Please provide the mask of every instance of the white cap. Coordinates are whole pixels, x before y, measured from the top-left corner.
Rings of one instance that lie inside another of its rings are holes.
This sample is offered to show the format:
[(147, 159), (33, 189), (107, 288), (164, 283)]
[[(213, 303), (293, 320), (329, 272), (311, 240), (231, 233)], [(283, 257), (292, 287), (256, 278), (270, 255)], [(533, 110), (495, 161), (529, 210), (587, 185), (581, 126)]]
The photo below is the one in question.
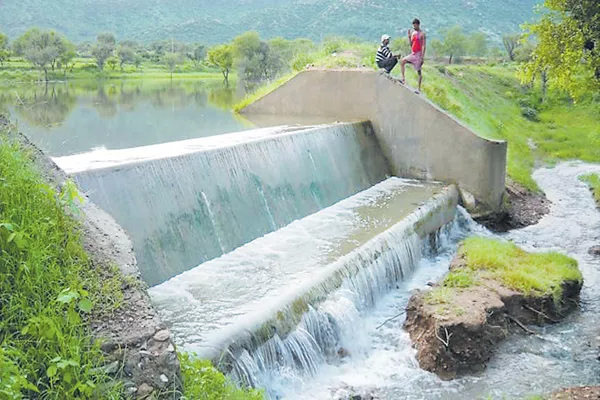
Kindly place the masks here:
[(381, 37), (381, 42), (386, 41), (384, 40), (389, 40), (391, 37), (389, 35), (385, 34)]

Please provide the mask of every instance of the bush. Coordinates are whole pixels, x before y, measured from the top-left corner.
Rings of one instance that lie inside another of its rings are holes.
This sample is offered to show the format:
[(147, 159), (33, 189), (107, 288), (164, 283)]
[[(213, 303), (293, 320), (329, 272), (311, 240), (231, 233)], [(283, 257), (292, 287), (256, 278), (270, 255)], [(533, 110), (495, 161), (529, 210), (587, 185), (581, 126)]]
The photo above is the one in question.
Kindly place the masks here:
[(181, 362), (181, 370), (183, 381), (184, 400), (262, 400), (264, 396), (261, 391), (250, 389), (246, 390), (237, 388), (234, 383), (230, 381), (212, 365), (210, 361), (197, 359), (192, 355), (185, 353), (180, 353), (179, 358)]
[(535, 108), (527, 107), (521, 107), (521, 114), (527, 119), (533, 122), (539, 122), (539, 113)]

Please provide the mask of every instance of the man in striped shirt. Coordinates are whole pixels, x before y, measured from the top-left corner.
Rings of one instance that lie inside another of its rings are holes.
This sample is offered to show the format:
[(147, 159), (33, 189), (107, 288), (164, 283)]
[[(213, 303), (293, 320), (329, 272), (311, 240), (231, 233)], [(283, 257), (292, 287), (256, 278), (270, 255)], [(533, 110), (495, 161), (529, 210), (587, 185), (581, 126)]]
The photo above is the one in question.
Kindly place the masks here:
[(393, 55), (388, 46), (390, 41), (390, 35), (383, 35), (381, 39), (382, 44), (378, 49), (376, 55), (376, 62), (378, 67), (385, 69), (389, 74), (393, 69), (397, 64), (399, 55)]

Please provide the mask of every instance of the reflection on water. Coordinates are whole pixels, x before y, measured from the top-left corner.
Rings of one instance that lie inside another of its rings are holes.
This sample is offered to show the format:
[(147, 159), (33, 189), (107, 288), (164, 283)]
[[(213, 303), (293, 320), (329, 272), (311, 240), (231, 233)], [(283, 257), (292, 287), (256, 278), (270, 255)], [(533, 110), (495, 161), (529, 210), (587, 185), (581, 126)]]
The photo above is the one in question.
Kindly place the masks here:
[(83, 152), (95, 148), (119, 149), (207, 136), (247, 129), (251, 124), (231, 112), (232, 104), (238, 99), (234, 88), (224, 86), (219, 80), (131, 81), (89, 82), (72, 82), (43, 85), (24, 85), (12, 87), (0, 87), (0, 112), (7, 112), (29, 138), (52, 156), (59, 156)]

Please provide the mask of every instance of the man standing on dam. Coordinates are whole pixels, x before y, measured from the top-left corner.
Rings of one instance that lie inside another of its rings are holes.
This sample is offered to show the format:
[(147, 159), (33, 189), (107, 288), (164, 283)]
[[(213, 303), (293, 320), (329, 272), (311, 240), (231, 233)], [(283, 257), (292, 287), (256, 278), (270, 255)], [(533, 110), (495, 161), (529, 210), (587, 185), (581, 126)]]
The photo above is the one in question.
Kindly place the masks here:
[(390, 73), (397, 64), (398, 62), (399, 55), (393, 55), (391, 51), (388, 46), (390, 41), (390, 35), (384, 34), (381, 38), (381, 45), (378, 49), (376, 55), (376, 62), (378, 67), (386, 70), (387, 73)]
[(405, 67), (406, 63), (412, 64), (418, 75), (418, 87), (417, 94), (421, 92), (422, 74), (422, 65), (423, 65), (426, 48), (426, 37), (425, 32), (420, 29), (420, 20), (416, 18), (413, 21), (414, 32), (409, 28), (408, 33), (409, 43), (411, 47), (411, 54), (403, 58), (401, 62), (402, 83), (406, 83), (405, 76)]

